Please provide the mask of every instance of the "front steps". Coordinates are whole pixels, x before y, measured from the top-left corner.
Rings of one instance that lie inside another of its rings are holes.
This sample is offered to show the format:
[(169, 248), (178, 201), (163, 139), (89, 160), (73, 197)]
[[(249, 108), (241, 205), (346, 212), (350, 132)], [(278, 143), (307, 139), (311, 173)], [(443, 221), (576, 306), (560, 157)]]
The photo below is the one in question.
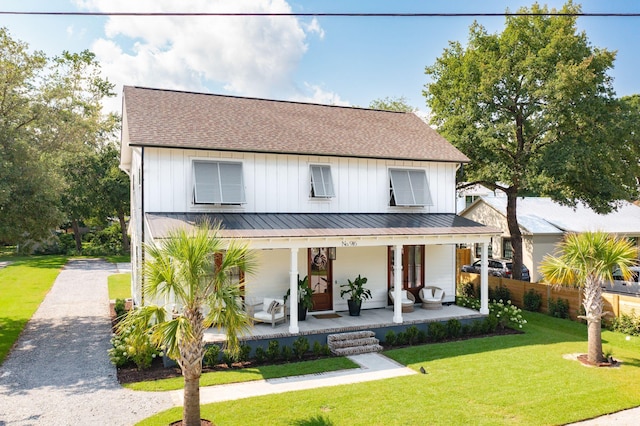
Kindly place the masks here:
[(374, 352), (379, 352), (383, 349), (373, 331), (356, 331), (358, 332), (353, 332), (334, 334), (328, 335), (327, 340), (329, 348), (333, 354), (341, 356), (353, 355)]

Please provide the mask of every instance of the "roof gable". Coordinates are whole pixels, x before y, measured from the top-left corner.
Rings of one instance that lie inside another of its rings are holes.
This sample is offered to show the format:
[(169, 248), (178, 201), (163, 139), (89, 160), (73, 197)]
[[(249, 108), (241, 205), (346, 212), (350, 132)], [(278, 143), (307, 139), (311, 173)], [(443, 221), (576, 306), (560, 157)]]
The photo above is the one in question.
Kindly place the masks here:
[(468, 158), (414, 114), (344, 107), (174, 91), (124, 86), (123, 116), (127, 121), (126, 139), (130, 146), (147, 146), (175, 148), (333, 156), (390, 159), (406, 159), (422, 161), (469, 162)]

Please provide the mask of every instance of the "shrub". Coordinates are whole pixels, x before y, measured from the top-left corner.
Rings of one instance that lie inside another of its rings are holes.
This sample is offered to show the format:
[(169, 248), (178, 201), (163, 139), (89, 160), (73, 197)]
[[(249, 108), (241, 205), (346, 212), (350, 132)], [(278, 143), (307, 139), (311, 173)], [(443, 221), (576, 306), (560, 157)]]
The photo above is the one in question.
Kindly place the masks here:
[(283, 360), (288, 362), (293, 359), (293, 350), (288, 346), (283, 346), (281, 352), (281, 356)]
[(472, 297), (462, 296), (460, 296), (456, 298), (456, 305), (476, 310), (480, 310), (480, 300)]
[(409, 326), (405, 331), (406, 338), (407, 344), (412, 345), (419, 343), (419, 331), (417, 327), (415, 326)]
[(251, 347), (249, 345), (245, 344), (241, 344), (239, 350), (237, 358), (237, 361), (241, 362), (245, 362), (249, 360), (250, 355), (251, 351)]
[(476, 293), (475, 288), (473, 282), (464, 282), (466, 283), (461, 283), (459, 286), (459, 295), (462, 296), (470, 298), (474, 298), (476, 297)]
[(266, 361), (267, 357), (266, 351), (262, 347), (258, 347), (255, 351), (255, 358), (257, 363), (263, 363)]
[(635, 311), (631, 311), (633, 312), (630, 314), (623, 313), (618, 317), (613, 320), (612, 326), (612, 330), (629, 335), (633, 335), (640, 336), (640, 317), (636, 315)]
[(447, 336), (451, 338), (456, 338), (460, 336), (461, 334), (461, 330), (462, 326), (459, 320), (454, 318), (452, 318), (447, 321), (446, 326)]
[(511, 299), (511, 297), (510, 290), (506, 287), (502, 285), (500, 285), (494, 289), (489, 288), (489, 300), (500, 301), (507, 301)]
[(328, 345), (326, 344), (325, 343), (322, 347), (322, 354), (325, 356), (331, 356), (332, 354), (330, 349)]
[(233, 355), (233, 354), (226, 350), (225, 349), (222, 353), (222, 362), (228, 366), (228, 367), (232, 367), (233, 363), (237, 361), (237, 357)]
[(305, 353), (309, 351), (310, 346), (308, 340), (304, 337), (300, 336), (302, 337), (297, 338), (293, 343), (293, 352), (295, 356), (297, 359), (301, 359), (304, 357)]
[(438, 342), (443, 340), (447, 337), (447, 333), (445, 325), (439, 322), (431, 322), (428, 327), (428, 335), (430, 340), (434, 342)]
[(549, 303), (549, 315), (554, 317), (566, 319), (569, 318), (569, 303), (567, 299), (554, 299), (550, 298)]
[(315, 341), (312, 348), (312, 353), (313, 351), (314, 356), (319, 357), (323, 355), (324, 354), (324, 350), (322, 345), (320, 342), (316, 341)]
[(125, 300), (123, 299), (119, 298), (115, 300), (114, 309), (116, 316), (117, 319), (120, 319), (126, 312), (125, 304)]
[[(489, 304), (490, 316), (496, 317), (497, 321), (497, 327), (503, 329), (508, 326), (515, 328), (520, 328), (528, 322), (522, 317), (521, 312), (522, 312), (519, 308), (512, 304), (508, 299), (506, 303), (498, 302), (493, 302)], [(496, 329), (494, 329), (487, 332), (492, 332)]]
[(389, 330), (385, 335), (385, 343), (389, 346), (393, 346), (397, 344), (397, 337), (396, 333), (392, 330)]
[(119, 223), (115, 223), (103, 229), (93, 233), (88, 233), (84, 235), (84, 239), (88, 242), (83, 248), (83, 254), (90, 255), (107, 255), (122, 254), (122, 237)]
[(271, 340), (268, 345), (266, 352), (266, 354), (268, 361), (273, 362), (274, 362), (279, 359), (280, 355), (280, 349), (279, 342), (276, 340)]
[(523, 300), (524, 309), (528, 311), (534, 312), (538, 312), (542, 304), (542, 295), (534, 289), (530, 288), (524, 295)]
[(402, 331), (397, 334), (396, 343), (399, 346), (407, 345), (408, 343), (408, 338), (407, 334), (403, 331)]
[(123, 366), (131, 362), (135, 364), (138, 369), (145, 369), (150, 367), (153, 359), (158, 356), (163, 356), (163, 352), (159, 350), (156, 346), (152, 344), (149, 333), (136, 333), (134, 327), (128, 327), (113, 335), (111, 340), (112, 348), (108, 352), (111, 362), (118, 367)]
[(471, 335), (471, 325), (467, 324), (463, 324), (461, 330), (461, 335), (466, 336)]
[(482, 323), (482, 332), (485, 333), (491, 333), (495, 332), (499, 324), (499, 320), (494, 314), (490, 314), (490, 315), (486, 317)]
[(217, 345), (210, 345), (206, 347), (203, 358), (203, 364), (209, 367), (213, 367), (218, 364), (218, 362), (220, 351), (220, 347)]
[(473, 337), (474, 336), (482, 334), (483, 330), (483, 321), (477, 320), (473, 320), (473, 321), (470, 328), (470, 333)]
[(427, 332), (424, 330), (420, 329), (419, 331), (418, 329), (417, 339), (419, 343), (426, 343), (428, 340)]

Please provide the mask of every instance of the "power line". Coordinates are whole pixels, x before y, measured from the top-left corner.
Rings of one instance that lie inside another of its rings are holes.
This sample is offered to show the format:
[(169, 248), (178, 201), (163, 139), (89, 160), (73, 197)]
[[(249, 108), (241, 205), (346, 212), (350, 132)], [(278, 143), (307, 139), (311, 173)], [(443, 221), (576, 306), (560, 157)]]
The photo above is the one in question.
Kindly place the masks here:
[(385, 17), (507, 17), (530, 16), (577, 17), (640, 17), (640, 12), (627, 12), (623, 13), (609, 12), (585, 12), (575, 13), (553, 12), (540, 13), (526, 12), (473, 12), (451, 13), (446, 12), (412, 13), (354, 13), (350, 12), (338, 13), (311, 12), (305, 13), (278, 13), (266, 12), (262, 13), (242, 12), (83, 12), (69, 11), (65, 12), (45, 11), (0, 11), (0, 15), (29, 15), (52, 16), (112, 16), (135, 17), (259, 17)]

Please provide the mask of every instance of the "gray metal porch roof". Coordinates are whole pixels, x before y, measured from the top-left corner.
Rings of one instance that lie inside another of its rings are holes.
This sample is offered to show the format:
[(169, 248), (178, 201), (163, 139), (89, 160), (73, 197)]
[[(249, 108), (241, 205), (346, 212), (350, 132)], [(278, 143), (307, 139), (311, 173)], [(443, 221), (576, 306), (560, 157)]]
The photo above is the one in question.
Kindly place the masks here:
[(417, 235), (443, 235), (482, 234), (491, 235), (500, 234), (498, 230), (451, 213), (153, 213), (146, 213), (147, 222), (154, 238), (165, 238), (171, 229), (181, 226), (193, 226), (205, 220), (221, 224), (220, 236), (224, 238), (266, 238), (376, 236)]

